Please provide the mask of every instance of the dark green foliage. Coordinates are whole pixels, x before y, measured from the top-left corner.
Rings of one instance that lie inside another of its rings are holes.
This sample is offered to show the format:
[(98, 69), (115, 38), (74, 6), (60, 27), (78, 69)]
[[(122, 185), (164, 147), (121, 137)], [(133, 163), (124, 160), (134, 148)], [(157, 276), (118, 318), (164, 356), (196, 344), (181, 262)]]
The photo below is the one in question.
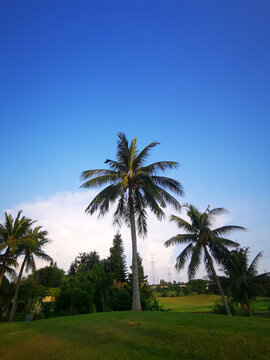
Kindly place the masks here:
[(107, 311), (111, 309), (110, 299), (113, 286), (113, 278), (112, 274), (105, 271), (104, 262), (99, 260), (99, 256), (95, 251), (88, 254), (80, 254), (80, 256), (76, 258), (78, 266), (76, 271), (75, 276), (68, 276), (63, 282), (60, 289), (60, 293), (57, 297), (56, 306), (56, 310), (57, 314), (68, 314), (70, 315), (78, 313), (99, 312)]
[(74, 276), (80, 273), (86, 273), (90, 270), (92, 269), (95, 264), (100, 262), (100, 258), (98, 253), (95, 251), (93, 251), (89, 253), (80, 253), (75, 259), (72, 263), (68, 272), (68, 276)]
[(124, 248), (122, 239), (120, 233), (117, 233), (114, 237), (113, 241), (113, 245), (110, 249), (110, 255), (107, 260), (106, 264), (107, 268), (107, 271), (112, 273), (113, 275), (114, 280), (115, 280), (122, 283), (126, 280), (126, 261), (124, 253)]
[(264, 289), (270, 281), (270, 273), (258, 274), (257, 268), (259, 260), (263, 254), (260, 251), (249, 265), (249, 260), (248, 258), (249, 248), (239, 248), (230, 252), (230, 256), (224, 259), (223, 266), (223, 270), (227, 276), (227, 278), (222, 278), (221, 280), (228, 293), (228, 295), (233, 297), (236, 303), (240, 304), (242, 308), (247, 309), (250, 315), (252, 314), (250, 303), (250, 300), (263, 293)]
[(12, 298), (14, 294), (14, 290), (15, 288), (14, 284), (9, 282), (7, 278), (4, 276), (2, 280), (2, 283), (0, 287), (0, 321), (7, 320), (7, 319), (9, 312)]
[(23, 278), (21, 282), (17, 308), (15, 318), (15, 320), (25, 320), (26, 314), (33, 314), (39, 312), (42, 299), (47, 293), (47, 288), (39, 284), (33, 276), (30, 276), (25, 279)]
[(90, 313), (95, 311), (94, 298), (94, 287), (89, 280), (87, 274), (80, 273), (80, 274), (74, 277), (69, 277), (64, 280), (61, 286), (60, 293), (56, 300), (56, 313), (59, 315), (68, 315), (77, 314)]
[(64, 270), (60, 269), (57, 267), (56, 263), (54, 263), (50, 266), (48, 266), (40, 269), (36, 271), (35, 275), (37, 280), (39, 284), (43, 285), (43, 286), (51, 288), (60, 287), (62, 282), (64, 278)]
[(191, 287), (191, 292), (196, 292), (198, 294), (205, 294), (207, 291), (207, 281), (200, 279), (195, 279), (197, 280), (192, 280), (186, 285)]
[[(226, 310), (224, 304), (219, 300), (217, 301), (216, 301), (212, 308), (212, 312), (216, 314), (221, 314), (226, 315)], [(232, 298), (228, 301), (228, 305), (230, 309), (232, 315), (240, 315), (239, 310), (235, 304)]]

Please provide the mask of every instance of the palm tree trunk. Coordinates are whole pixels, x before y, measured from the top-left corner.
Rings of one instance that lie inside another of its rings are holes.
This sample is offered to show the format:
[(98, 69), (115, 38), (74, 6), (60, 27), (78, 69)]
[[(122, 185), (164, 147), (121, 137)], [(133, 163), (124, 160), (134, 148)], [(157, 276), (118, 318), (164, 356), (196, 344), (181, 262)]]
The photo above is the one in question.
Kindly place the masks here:
[(248, 312), (250, 317), (252, 317), (252, 312), (250, 306), (250, 302), (248, 298), (247, 292), (245, 290), (244, 296)]
[(140, 295), (139, 280), (138, 275), (137, 246), (136, 233), (135, 218), (134, 213), (133, 200), (131, 196), (129, 196), (130, 208), (130, 222), (131, 228), (132, 250), (132, 278), (133, 288), (132, 307), (131, 311), (142, 311), (141, 304)]
[(9, 322), (15, 321), (14, 320), (17, 307), (18, 298), (20, 285), (23, 272), (26, 260), (26, 255), (25, 257), (21, 267), (17, 282), (16, 286), (15, 293), (14, 297), (12, 301), (12, 309), (10, 315)]
[(5, 266), (9, 255), (10, 249), (11, 248), (7, 248), (6, 253), (5, 253), (2, 265), (0, 272), (0, 285), (1, 287), (3, 277), (5, 272)]
[(215, 270), (214, 268), (213, 261), (206, 247), (206, 245), (204, 245), (205, 254), (206, 254), (213, 277), (216, 284), (218, 288), (223, 301), (226, 312), (228, 316), (232, 316), (231, 312), (229, 307), (225, 296), (219, 280)]

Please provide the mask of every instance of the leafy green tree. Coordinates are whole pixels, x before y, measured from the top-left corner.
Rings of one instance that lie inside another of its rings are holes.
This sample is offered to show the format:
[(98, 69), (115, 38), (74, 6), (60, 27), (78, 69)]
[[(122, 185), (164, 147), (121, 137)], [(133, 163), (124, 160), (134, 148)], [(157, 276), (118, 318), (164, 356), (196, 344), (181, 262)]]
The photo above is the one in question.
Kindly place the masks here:
[(108, 159), (104, 162), (109, 166), (109, 169), (97, 169), (84, 171), (81, 176), (84, 182), (81, 187), (86, 188), (93, 188), (109, 184), (91, 202), (85, 211), (91, 215), (99, 210), (99, 217), (108, 212), (111, 205), (117, 201), (117, 205), (114, 214), (114, 223), (120, 226), (123, 220), (131, 229), (132, 249), (133, 298), (132, 305), (132, 311), (141, 311), (140, 294), (138, 275), (137, 252), (137, 238), (136, 232), (142, 235), (147, 235), (147, 207), (161, 220), (166, 216), (162, 209), (168, 204), (173, 206), (176, 210), (180, 210), (180, 204), (167, 190), (179, 195), (183, 195), (183, 190), (181, 184), (176, 180), (162, 176), (157, 175), (159, 171), (176, 168), (177, 163), (170, 161), (162, 161), (147, 165), (145, 163), (151, 149), (159, 144), (157, 142), (153, 142), (148, 145), (140, 152), (138, 151), (136, 138), (129, 143), (124, 133), (118, 133), (118, 137), (116, 161)]
[(85, 273), (92, 269), (96, 263), (100, 263), (100, 259), (99, 254), (95, 251), (93, 251), (89, 253), (80, 253), (75, 259), (72, 263), (68, 272), (68, 276), (74, 276), (78, 274), (79, 273)]
[(53, 263), (49, 266), (47, 266), (36, 271), (35, 275), (38, 282), (40, 284), (46, 287), (54, 288), (56, 287), (60, 287), (62, 282), (64, 278), (64, 270), (58, 268), (56, 263)]
[(24, 241), (21, 242), (17, 250), (18, 255), (23, 255), (24, 257), (20, 270), (16, 285), (15, 294), (12, 303), (12, 308), (9, 321), (13, 321), (15, 316), (16, 311), (19, 292), (21, 280), (24, 269), (25, 267), (27, 272), (28, 270), (36, 271), (35, 262), (35, 257), (48, 261), (52, 261), (51, 257), (45, 253), (42, 249), (49, 241), (47, 237), (47, 231), (41, 231), (42, 226), (38, 226), (33, 229), (29, 229), (25, 237)]
[(259, 275), (257, 270), (259, 261), (262, 256), (262, 252), (258, 253), (250, 264), (248, 258), (249, 248), (238, 248), (230, 252), (230, 256), (225, 259), (223, 267), (223, 270), (228, 277), (222, 279), (225, 287), (227, 287), (229, 295), (232, 296), (237, 303), (240, 303), (241, 307), (247, 310), (250, 316), (252, 316), (250, 301), (256, 297), (261, 289), (269, 282), (270, 278), (270, 273), (264, 273)]
[(4, 224), (0, 224), (0, 252), (4, 251), (2, 258), (0, 270), (0, 285), (1, 287), (2, 280), (6, 270), (7, 270), (7, 263), (11, 261), (16, 260), (16, 256), (15, 253), (18, 248), (20, 244), (28, 238), (28, 232), (31, 226), (34, 222), (30, 219), (23, 216), (21, 218), (22, 210), (17, 213), (16, 219), (13, 219), (12, 215), (5, 212), (5, 220)]
[(3, 276), (2, 283), (0, 289), (0, 320), (3, 320), (7, 318), (8, 313), (10, 305), (14, 292), (14, 284), (10, 282), (9, 281), (5, 276)]
[(126, 261), (124, 253), (124, 248), (122, 239), (120, 233), (117, 233), (114, 237), (113, 241), (113, 245), (110, 249), (110, 255), (107, 260), (107, 268), (109, 272), (112, 272), (114, 279), (118, 282), (119, 282), (123, 283), (126, 279)]
[(226, 210), (222, 208), (215, 208), (210, 211), (209, 206), (204, 213), (200, 212), (197, 208), (190, 204), (183, 205), (187, 208), (187, 214), (191, 222), (190, 223), (179, 217), (174, 215), (170, 216), (170, 220), (176, 223), (180, 229), (183, 229), (188, 233), (184, 234), (178, 234), (165, 242), (166, 247), (171, 245), (189, 243), (177, 258), (176, 267), (179, 270), (183, 268), (189, 256), (191, 256), (191, 260), (188, 269), (188, 275), (190, 280), (193, 279), (198, 269), (201, 262), (202, 253), (204, 253), (204, 261), (207, 271), (213, 278), (218, 288), (222, 298), (227, 314), (231, 316), (230, 310), (222, 288), (214, 267), (213, 258), (220, 264), (229, 254), (228, 247), (236, 247), (238, 244), (222, 236), (236, 230), (247, 230), (243, 227), (230, 225), (224, 226), (214, 229), (212, 227), (216, 216), (226, 212)]
[(89, 280), (87, 273), (80, 273), (76, 276), (71, 276), (66, 278), (62, 283), (60, 289), (60, 294), (56, 298), (56, 311), (58, 315), (70, 315), (77, 314), (90, 313), (95, 311), (94, 298), (94, 292), (95, 290), (93, 284)]

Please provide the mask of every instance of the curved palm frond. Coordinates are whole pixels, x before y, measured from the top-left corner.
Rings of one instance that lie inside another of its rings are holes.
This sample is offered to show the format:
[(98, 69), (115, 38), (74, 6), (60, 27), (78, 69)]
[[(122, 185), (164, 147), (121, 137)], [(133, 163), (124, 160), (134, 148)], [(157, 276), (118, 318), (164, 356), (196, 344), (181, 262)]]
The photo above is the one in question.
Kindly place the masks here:
[(157, 189), (159, 193), (161, 198), (162, 198), (164, 203), (169, 205), (175, 209), (175, 210), (179, 211), (181, 210), (181, 206), (179, 202), (172, 196), (166, 191), (160, 187), (158, 186), (157, 185)]
[[(155, 142), (151, 142), (153, 143), (148, 144), (138, 155), (134, 161), (133, 164), (133, 168), (134, 170), (139, 168), (142, 166), (149, 155), (150, 154), (150, 150), (156, 146), (160, 144), (161, 143)], [(144, 169), (146, 168), (144, 168), (142, 170), (147, 172), (149, 172)], [(145, 167), (148, 168), (148, 167), (149, 166)]]
[(178, 162), (170, 161), (160, 161), (148, 165), (141, 168), (144, 172), (145, 171), (151, 175), (157, 175), (155, 174), (159, 171), (165, 171), (168, 169), (174, 169), (178, 167)]
[(189, 280), (193, 279), (195, 277), (196, 273), (199, 268), (201, 260), (202, 249), (202, 245), (199, 243), (197, 243), (193, 248), (191, 258), (191, 260), (188, 267), (188, 276)]
[(121, 179), (117, 173), (115, 173), (113, 174), (99, 176), (89, 180), (81, 185), (80, 188), (92, 188), (105, 185), (106, 184), (113, 184), (117, 182), (121, 181)]
[(180, 229), (183, 229), (190, 233), (196, 233), (197, 231), (197, 229), (193, 226), (183, 219), (175, 215), (171, 215), (170, 218), (170, 222), (175, 222)]
[(81, 180), (84, 180), (89, 179), (94, 176), (98, 176), (111, 175), (115, 174), (115, 172), (114, 170), (102, 169), (96, 169), (92, 170), (87, 170), (82, 172), (81, 175)]
[(175, 236), (166, 241), (164, 245), (167, 247), (174, 245), (181, 244), (189, 242), (196, 242), (197, 238), (197, 235), (191, 234), (179, 234)]
[(152, 176), (153, 179), (156, 185), (161, 186), (161, 187), (170, 191), (180, 196), (184, 196), (184, 191), (182, 185), (176, 180), (170, 178), (159, 176)]
[(177, 270), (181, 270), (185, 265), (188, 258), (191, 254), (193, 250), (194, 247), (192, 243), (186, 246), (186, 247), (179, 255), (176, 260), (176, 264), (175, 266)]
[(248, 274), (254, 276), (254, 277), (257, 276), (258, 270), (257, 272), (258, 263), (261, 258), (263, 254), (262, 251), (258, 253), (253, 260), (250, 265), (248, 269), (247, 270)]
[(114, 185), (110, 185), (101, 191), (91, 202), (88, 206), (85, 211), (86, 213), (90, 213), (92, 215), (95, 211), (100, 210), (100, 212), (99, 216), (104, 215), (104, 214), (109, 208), (110, 203), (114, 203), (117, 197), (121, 195), (122, 185), (120, 184), (112, 184)]
[(234, 231), (247, 231), (247, 229), (245, 227), (232, 225), (226, 225), (228, 226), (223, 226), (212, 230), (213, 233), (217, 235), (222, 235), (227, 234)]

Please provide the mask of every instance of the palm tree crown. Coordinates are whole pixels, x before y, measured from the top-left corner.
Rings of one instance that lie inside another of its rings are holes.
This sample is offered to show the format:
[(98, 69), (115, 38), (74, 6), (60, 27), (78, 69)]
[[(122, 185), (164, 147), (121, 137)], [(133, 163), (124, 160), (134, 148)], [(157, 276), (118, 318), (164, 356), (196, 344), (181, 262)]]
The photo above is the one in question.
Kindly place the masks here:
[(25, 217), (26, 216), (21, 216), (22, 211), (18, 211), (17, 215), (15, 219), (13, 219), (12, 215), (5, 212), (5, 220), (4, 225), (0, 224), (0, 252), (4, 251), (1, 264), (0, 273), (0, 287), (1, 285), (2, 279), (7, 268), (6, 267), (7, 263), (11, 257), (16, 258), (15, 254), (18, 248), (23, 241), (28, 238), (28, 232), (31, 226), (35, 222), (30, 219)]
[[(174, 207), (175, 211), (180, 209), (180, 203), (168, 192), (172, 192), (177, 195), (183, 195), (183, 189), (181, 184), (177, 181), (173, 179), (158, 175), (159, 171), (176, 168), (179, 163), (171, 161), (163, 161), (157, 162), (147, 165), (146, 161), (150, 153), (150, 150), (160, 143), (153, 142), (146, 146), (142, 151), (138, 151), (136, 138), (129, 143), (124, 133), (118, 133), (117, 152), (116, 156), (117, 160), (112, 160), (108, 159), (104, 162), (109, 166), (109, 169), (100, 169), (84, 171), (81, 176), (82, 180), (86, 180), (81, 187), (86, 188), (92, 188), (107, 185), (91, 202), (85, 211), (92, 215), (94, 212), (99, 211), (99, 217), (108, 212), (111, 205), (117, 201), (117, 205), (113, 217), (113, 222), (120, 226), (123, 221), (131, 228), (133, 261), (133, 285), (138, 288), (137, 271), (137, 260), (136, 227), (140, 235), (147, 235), (147, 213), (146, 209), (149, 208), (160, 220), (166, 217), (162, 209), (168, 204)], [(139, 288), (135, 291), (133, 287), (133, 297), (135, 292), (138, 294)], [(139, 311), (140, 304), (136, 307)]]
[(269, 282), (270, 276), (269, 272), (261, 274), (258, 274), (258, 269), (257, 271), (259, 261), (262, 256), (262, 252), (259, 252), (255, 257), (250, 264), (248, 256), (249, 252), (249, 248), (238, 248), (231, 251), (229, 257), (227, 257), (223, 263), (222, 269), (228, 278), (222, 278), (224, 284), (228, 289), (229, 294), (234, 298), (236, 302), (240, 303), (242, 307), (247, 309), (251, 317), (252, 313), (250, 305), (250, 300), (256, 297), (258, 293), (258, 291), (263, 289), (266, 283)]
[(104, 162), (109, 165), (109, 169), (100, 169), (84, 171), (81, 176), (82, 180), (88, 180), (81, 185), (82, 188), (92, 188), (105, 185), (110, 184), (93, 199), (85, 211), (92, 215), (95, 211), (99, 210), (99, 216), (103, 215), (109, 210), (109, 206), (118, 200), (117, 207), (114, 214), (114, 224), (121, 225), (122, 220), (130, 226), (130, 219), (129, 217), (130, 207), (133, 206), (137, 223), (137, 228), (140, 234), (147, 235), (146, 208), (147, 207), (156, 214), (159, 219), (164, 218), (164, 213), (162, 209), (168, 204), (179, 210), (180, 204), (167, 190), (174, 192), (177, 195), (183, 196), (183, 189), (181, 184), (176, 180), (162, 176), (158, 176), (159, 171), (176, 168), (179, 163), (171, 161), (160, 161), (149, 165), (145, 165), (146, 160), (149, 155), (151, 149), (160, 143), (154, 142), (147, 145), (140, 153), (137, 148), (137, 138), (133, 139), (129, 145), (128, 141), (124, 133), (118, 133), (117, 154), (117, 161), (108, 159)]
[(224, 213), (227, 211), (222, 208), (215, 208), (210, 210), (209, 206), (205, 212), (200, 212), (197, 208), (190, 204), (186, 204), (183, 206), (187, 208), (187, 214), (190, 219), (190, 223), (179, 217), (174, 215), (170, 216), (170, 220), (176, 223), (180, 229), (184, 229), (187, 233), (183, 234), (178, 234), (165, 242), (165, 246), (167, 247), (171, 245), (189, 243), (177, 258), (176, 267), (179, 270), (183, 268), (190, 255), (191, 259), (188, 268), (188, 273), (189, 279), (193, 279), (201, 262), (202, 255), (204, 252), (204, 261), (207, 270), (213, 277), (221, 293), (223, 300), (227, 303), (214, 268), (212, 257), (220, 264), (226, 255), (227, 257), (229, 252), (227, 248), (239, 246), (237, 243), (224, 237), (224, 235), (236, 230), (246, 230), (244, 227), (231, 225), (223, 226), (212, 230), (212, 227), (216, 216)]
[(21, 241), (17, 250), (17, 255), (19, 256), (23, 255), (24, 259), (20, 269), (19, 275), (17, 281), (14, 298), (13, 299), (13, 303), (9, 321), (13, 321), (15, 316), (16, 311), (19, 292), (20, 284), (24, 269), (27, 271), (32, 270), (33, 272), (36, 270), (35, 261), (35, 257), (48, 261), (52, 261), (52, 258), (41, 249), (50, 241), (47, 237), (48, 234), (47, 231), (41, 231), (42, 226), (38, 226), (33, 229), (28, 229), (27, 236), (22, 242)]

